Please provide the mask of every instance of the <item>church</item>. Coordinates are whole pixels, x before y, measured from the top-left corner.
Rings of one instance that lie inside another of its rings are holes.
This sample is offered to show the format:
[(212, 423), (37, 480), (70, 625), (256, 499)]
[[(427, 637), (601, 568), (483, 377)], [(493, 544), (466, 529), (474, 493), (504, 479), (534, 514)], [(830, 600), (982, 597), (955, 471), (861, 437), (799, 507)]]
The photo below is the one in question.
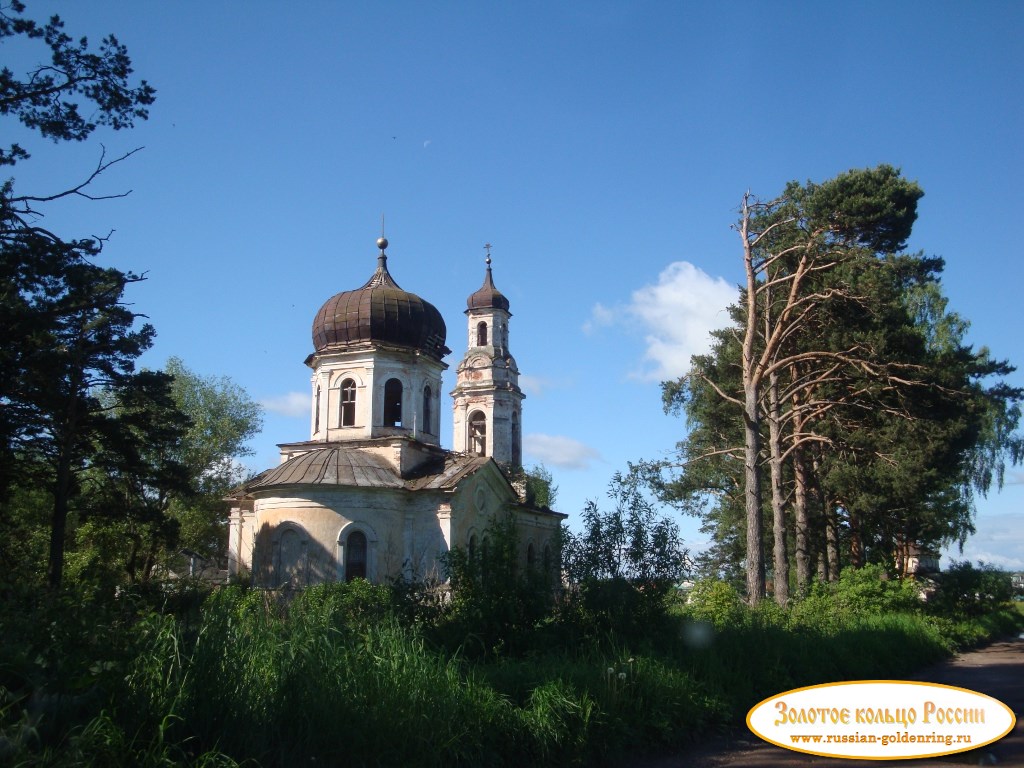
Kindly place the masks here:
[(442, 372), (447, 369), (446, 325), (437, 307), (400, 287), (388, 271), (387, 239), (379, 238), (376, 270), (362, 287), (333, 295), (316, 313), (312, 328), (313, 351), (304, 361), (311, 370), (310, 440), (279, 444), (281, 463), (253, 477), (229, 496), (229, 579), (250, 578), (254, 584), (279, 589), (362, 577), (377, 584), (398, 578), (444, 580), (443, 555), (459, 547), (471, 555), (486, 550), (488, 525), (499, 516), (514, 515), (519, 538), (519, 564), (526, 569), (555, 567), (555, 536), (566, 515), (526, 504), (525, 492), (508, 478), (522, 464), (522, 394), (517, 365), (509, 350), (510, 301), (494, 286), (489, 251), (483, 285), (467, 299), (467, 349), (458, 367), (453, 397), (453, 449), (440, 446)]

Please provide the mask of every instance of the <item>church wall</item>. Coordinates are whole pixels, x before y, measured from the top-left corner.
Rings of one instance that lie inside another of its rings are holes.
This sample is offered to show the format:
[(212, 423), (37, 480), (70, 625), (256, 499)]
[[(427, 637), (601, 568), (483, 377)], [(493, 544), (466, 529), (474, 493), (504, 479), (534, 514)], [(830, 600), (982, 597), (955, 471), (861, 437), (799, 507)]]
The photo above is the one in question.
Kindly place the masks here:
[(443, 581), (442, 555), (452, 547), (468, 548), (471, 535), (481, 542), (492, 520), (512, 509), (517, 514), (521, 565), (526, 566), (529, 547), (533, 544), (536, 563), (560, 524), (560, 518), (522, 508), (495, 466), (487, 464), (487, 468), (464, 479), (453, 492), (351, 487), (290, 489), (287, 495), (268, 495), (254, 500), (252, 511), (232, 509), (230, 549), (237, 552), (237, 566), (231, 571), (232, 578), (251, 571), (255, 584), (268, 587), (297, 586), (345, 579), (346, 542), (353, 531), (360, 530), (368, 538), (367, 577), (377, 584), (398, 577)]
[(262, 561), (252, 564), (258, 581), (274, 581), (274, 553), (281, 531), (290, 526), (302, 532), (306, 542), (303, 571), (306, 583), (344, 579), (345, 543), (352, 530), (361, 530), (368, 539), (368, 579), (378, 583), (400, 576), (423, 578), (440, 573), (438, 558), (448, 547), (445, 535), (447, 502), (443, 493), (410, 493), (404, 490), (342, 487), (335, 492), (313, 489), (297, 494), (257, 499), (255, 505), (255, 537), (257, 551), (261, 553)]
[(561, 524), (561, 516), (542, 513), (522, 506), (511, 492), (503, 478), (482, 472), (462, 484), (452, 503), (451, 546), (468, 549), (471, 536), (475, 536), (479, 547), (492, 522), (511, 511), (515, 513), (517, 531), (519, 539), (519, 559), (521, 568), (527, 567), (527, 553), (532, 542), (536, 558), (535, 564), (539, 566), (545, 545), (549, 547), (550, 558), (554, 559), (554, 538)]
[(254, 536), (254, 516), (251, 500), (235, 500), (230, 509), (228, 520), (228, 576), (232, 579), (248, 576), (252, 570), (252, 564), (255, 541)]
[[(442, 372), (447, 366), (426, 356), (399, 349), (368, 348), (355, 353), (326, 354), (313, 359), (314, 373), (311, 379), (313, 403), (310, 439), (324, 441), (340, 441), (398, 434), (412, 435), (429, 444), (439, 445)], [(384, 426), (384, 384), (391, 378), (397, 378), (403, 386), (401, 427)], [(341, 426), (341, 383), (346, 379), (352, 379), (356, 385), (355, 417), (353, 426)], [(430, 413), (427, 419), (424, 414), (423, 393), (426, 386), (431, 388)]]

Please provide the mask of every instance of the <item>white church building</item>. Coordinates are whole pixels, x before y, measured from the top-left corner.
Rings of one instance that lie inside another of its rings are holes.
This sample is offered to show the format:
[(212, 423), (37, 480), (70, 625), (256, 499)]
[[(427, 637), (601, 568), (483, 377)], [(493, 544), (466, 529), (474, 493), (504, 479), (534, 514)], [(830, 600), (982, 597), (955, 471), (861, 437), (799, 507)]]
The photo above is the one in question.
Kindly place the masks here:
[(304, 361), (312, 369), (310, 439), (279, 445), (282, 463), (252, 478), (229, 497), (229, 579), (250, 576), (255, 584), (271, 587), (293, 587), (362, 577), (377, 583), (399, 578), (443, 579), (442, 556), (457, 546), (474, 553), (485, 548), (489, 523), (497, 516), (512, 514), (516, 518), (522, 568), (555, 568), (554, 536), (566, 515), (529, 506), (506, 474), (522, 464), (522, 401), (516, 363), (509, 350), (510, 301), (494, 287), (489, 254), (483, 286), (467, 299), (467, 350), (457, 368), (454, 402), (453, 451), (440, 447), (442, 373), (447, 367), (446, 324), (434, 305), (400, 288), (387, 270), (387, 240), (381, 237), (376, 271), (362, 287), (333, 295), (317, 312), (312, 327), (313, 352)]

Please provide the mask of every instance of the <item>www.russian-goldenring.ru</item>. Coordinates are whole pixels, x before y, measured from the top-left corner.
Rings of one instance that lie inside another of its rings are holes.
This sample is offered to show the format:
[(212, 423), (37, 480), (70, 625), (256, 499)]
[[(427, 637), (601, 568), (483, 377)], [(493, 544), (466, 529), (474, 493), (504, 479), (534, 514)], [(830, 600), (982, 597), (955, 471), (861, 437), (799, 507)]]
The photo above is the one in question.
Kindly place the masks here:
[(886, 734), (861, 734), (857, 732), (850, 734), (817, 734), (805, 735), (791, 734), (790, 739), (793, 744), (880, 744), (883, 748), (893, 744), (937, 744), (949, 747), (955, 744), (963, 744), (968, 745), (972, 743), (971, 734), (943, 734), (939, 733), (925, 734), (913, 734), (908, 731), (902, 733)]

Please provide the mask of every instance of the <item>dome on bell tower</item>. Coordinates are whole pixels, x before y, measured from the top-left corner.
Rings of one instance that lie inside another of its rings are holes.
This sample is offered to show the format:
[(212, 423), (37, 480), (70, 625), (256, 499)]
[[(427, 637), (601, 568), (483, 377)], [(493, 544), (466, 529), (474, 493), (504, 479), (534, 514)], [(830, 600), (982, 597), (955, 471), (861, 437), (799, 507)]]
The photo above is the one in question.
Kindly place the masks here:
[(489, 253), (486, 259), (487, 266), (483, 286), (467, 298), (467, 310), (484, 309), (501, 309), (507, 312), (511, 308), (508, 299), (494, 286), (491, 268), (491, 259)]
[(446, 346), (446, 325), (439, 311), (433, 305), (416, 295), (400, 288), (388, 271), (386, 249), (389, 242), (382, 236), (377, 242), (380, 252), (376, 271), (362, 287), (337, 294), (328, 299), (316, 314), (312, 327), (312, 338), (315, 352), (319, 354), (372, 342), (411, 348), (440, 360), (450, 351)]

